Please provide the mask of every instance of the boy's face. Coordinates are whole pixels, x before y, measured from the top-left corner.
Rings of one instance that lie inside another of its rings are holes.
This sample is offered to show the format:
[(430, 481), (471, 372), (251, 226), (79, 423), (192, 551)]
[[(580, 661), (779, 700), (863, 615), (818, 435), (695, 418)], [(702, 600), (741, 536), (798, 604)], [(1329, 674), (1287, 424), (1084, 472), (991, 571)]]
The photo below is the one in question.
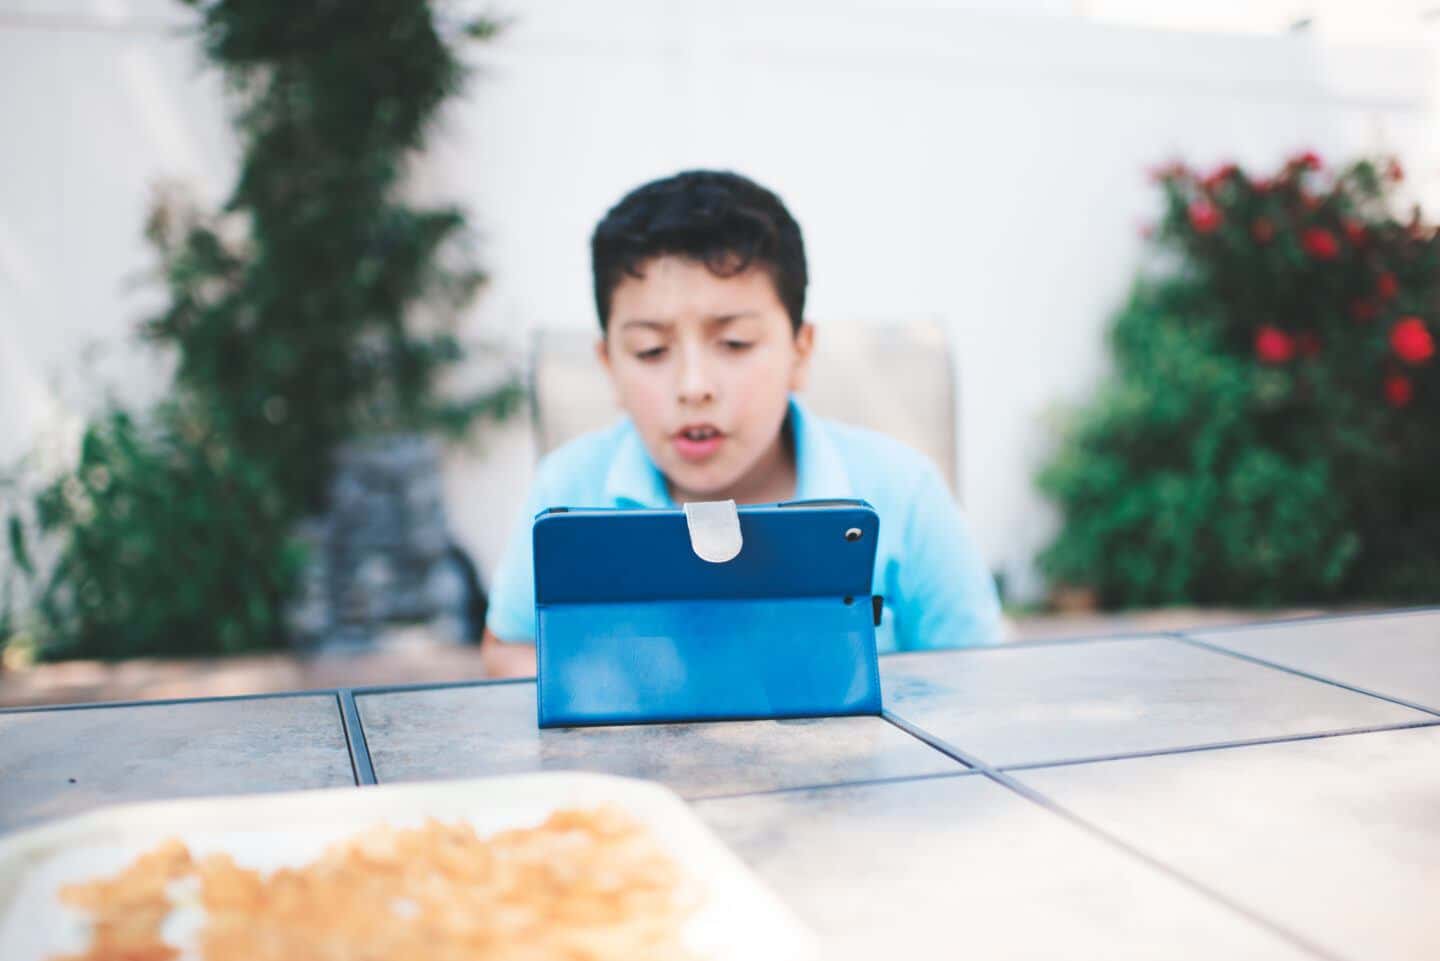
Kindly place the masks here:
[(807, 323), (795, 334), (768, 271), (756, 266), (730, 277), (718, 277), (700, 262), (676, 256), (659, 256), (643, 264), (641, 277), (624, 276), (613, 293), (607, 331), (598, 348), (621, 403), (634, 421), (653, 460), (669, 480), (675, 501), (735, 498), (739, 503), (782, 499), (793, 495), (794, 467), (780, 437), (791, 391), (803, 388), (813, 341), (813, 328)]

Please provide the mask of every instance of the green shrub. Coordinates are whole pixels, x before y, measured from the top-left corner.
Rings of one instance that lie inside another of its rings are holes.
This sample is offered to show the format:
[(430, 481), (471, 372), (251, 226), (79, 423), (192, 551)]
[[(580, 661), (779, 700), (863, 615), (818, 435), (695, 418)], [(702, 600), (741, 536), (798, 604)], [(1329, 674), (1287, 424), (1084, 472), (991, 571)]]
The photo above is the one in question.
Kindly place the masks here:
[(491, 23), (457, 24), (448, 38), (427, 0), (326, 5), (217, 0), (200, 6), (200, 40), (235, 92), (243, 154), (239, 178), (223, 212), (207, 215), (168, 198), (157, 205), (146, 230), (159, 253), (171, 303), (142, 330), (179, 362), (171, 399), (140, 415), (111, 408), (87, 425), (77, 467), (45, 485), (34, 501), (9, 505), (10, 564), (0, 567), (0, 644), (23, 635), (29, 652), (44, 658), (226, 652), (273, 646), (285, 641), (284, 609), (304, 559), (292, 536), (299, 519), (322, 508), (336, 445), (366, 433), (438, 429), (458, 434), (480, 414), (506, 415), (521, 396), (513, 381), (479, 396), (449, 401), (436, 391), (437, 376), (461, 359), (461, 347), (447, 325), (484, 279), (467, 261), (460, 211), (410, 207), (396, 194), (406, 163), (443, 102), (460, 88), (463, 72), (455, 47), (463, 35), (486, 37)]
[(277, 645), (284, 640), (283, 607), (304, 557), (289, 535), (293, 516), (265, 464), (248, 460), (199, 417), (171, 402), (158, 407), (143, 426), (121, 411), (113, 411), (86, 428), (78, 469), (45, 489), (36, 502), (40, 529), (63, 534), (65, 546), (37, 604), (46, 626), (43, 653), (47, 658), (188, 654), (200, 651), (226, 653)]

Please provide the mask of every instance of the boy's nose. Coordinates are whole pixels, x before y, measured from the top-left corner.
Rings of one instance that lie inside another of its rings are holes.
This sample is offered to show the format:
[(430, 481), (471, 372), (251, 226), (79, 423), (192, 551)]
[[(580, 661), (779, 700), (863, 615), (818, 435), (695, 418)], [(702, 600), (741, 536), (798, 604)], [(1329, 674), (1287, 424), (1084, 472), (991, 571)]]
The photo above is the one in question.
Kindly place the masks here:
[(683, 351), (678, 389), (678, 399), (682, 405), (696, 406), (713, 401), (715, 397), (715, 388), (707, 365), (691, 351)]

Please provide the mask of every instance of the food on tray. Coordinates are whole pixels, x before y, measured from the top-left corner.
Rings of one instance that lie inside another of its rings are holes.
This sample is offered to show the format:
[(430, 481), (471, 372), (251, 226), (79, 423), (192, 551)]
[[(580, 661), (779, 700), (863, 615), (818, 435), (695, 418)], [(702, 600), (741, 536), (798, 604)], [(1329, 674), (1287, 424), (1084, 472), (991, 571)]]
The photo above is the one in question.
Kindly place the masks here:
[(61, 900), (91, 918), (91, 941), (85, 953), (54, 957), (51, 961), (298, 961), (374, 961), (550, 961), (665, 961), (695, 957), (683, 947), (682, 926), (699, 906), (699, 892), (645, 829), (617, 807), (559, 811), (537, 827), (507, 830), (482, 839), (470, 825), (431, 821), (416, 829), (379, 826), (331, 846), (312, 863), (267, 874), (238, 865), (228, 853), (195, 858), (182, 842), (172, 840), (143, 855), (115, 877), (64, 887)]

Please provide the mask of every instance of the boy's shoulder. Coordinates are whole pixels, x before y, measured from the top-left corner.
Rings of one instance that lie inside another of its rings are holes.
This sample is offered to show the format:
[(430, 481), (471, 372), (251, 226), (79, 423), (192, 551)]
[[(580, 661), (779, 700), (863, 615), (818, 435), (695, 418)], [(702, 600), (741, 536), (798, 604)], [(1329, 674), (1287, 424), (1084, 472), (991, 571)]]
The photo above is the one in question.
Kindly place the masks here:
[(843, 461), (848, 475), (857, 492), (883, 491), (895, 496), (913, 495), (936, 484), (948, 491), (939, 469), (927, 455), (890, 435), (868, 428), (825, 418), (820, 420)]
[(550, 496), (568, 498), (578, 504), (579, 500), (573, 499), (594, 496), (602, 485), (607, 472), (620, 445), (633, 430), (630, 419), (622, 417), (607, 427), (586, 432), (571, 439), (543, 456), (537, 464), (534, 484)]

